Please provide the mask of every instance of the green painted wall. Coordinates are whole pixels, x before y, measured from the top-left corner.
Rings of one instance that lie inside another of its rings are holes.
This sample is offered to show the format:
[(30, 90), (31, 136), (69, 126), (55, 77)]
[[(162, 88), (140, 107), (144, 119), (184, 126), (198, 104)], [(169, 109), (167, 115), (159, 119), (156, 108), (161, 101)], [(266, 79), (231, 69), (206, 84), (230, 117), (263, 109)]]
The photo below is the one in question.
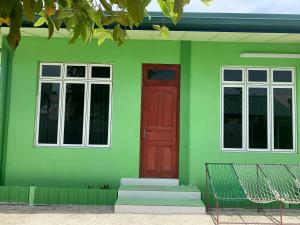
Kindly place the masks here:
[[(109, 184), (113, 186), (117, 186), (121, 177), (139, 177), (139, 150), (141, 87), (142, 63), (163, 63), (180, 64), (180, 42), (169, 42), (129, 41), (123, 46), (119, 48), (112, 42), (108, 42), (98, 49), (96, 43), (89, 45), (84, 45), (80, 42), (73, 45), (67, 44), (68, 40), (63, 38), (53, 39), (49, 41), (44, 38), (35, 38), (23, 37), (21, 44), (15, 53), (13, 64), (10, 115), (6, 164), (7, 162), (5, 185), (65, 186), (76, 187), (86, 187), (90, 185)], [(112, 138), (112, 148), (90, 148), (34, 148), (34, 139), (36, 100), (38, 81), (38, 67), (39, 61), (68, 62), (81, 62), (114, 63), (113, 86)]]
[[(109, 42), (98, 48), (95, 43), (88, 45), (84, 45), (80, 42), (74, 45), (68, 45), (66, 39), (55, 38), (49, 41), (43, 38), (24, 37), (21, 44), (15, 54), (13, 63), (11, 97), (9, 112), (10, 117), (9, 122), (5, 178), (5, 185), (31, 185), (65, 187), (86, 187), (90, 185), (109, 184), (113, 187), (117, 186), (121, 177), (139, 177), (139, 140), (140, 118), (141, 88), (141, 73), (142, 63), (162, 63), (181, 64), (180, 115), (180, 179), (183, 184), (191, 183), (199, 185), (204, 192), (204, 162), (300, 162), (299, 154), (251, 153), (221, 153), (220, 144), (220, 65), (265, 66), (297, 66), (297, 77), (300, 73), (299, 60), (289, 59), (248, 59), (239, 57), (241, 52), (265, 52), (294, 53), (299, 51), (300, 45), (294, 44), (223, 43), (203, 42), (157, 41), (129, 41), (120, 48)], [(107, 149), (81, 148), (34, 148), (34, 131), (39, 61), (45, 61), (114, 63), (113, 93), (112, 136), (112, 147)], [(298, 110), (300, 106), (298, 97)], [(300, 88), (298, 84), (297, 94)]]
[(191, 67), (190, 100), (190, 181), (191, 183), (200, 185), (202, 191), (205, 191), (205, 170), (204, 163), (209, 162), (237, 162), (254, 163), (258, 162), (263, 163), (300, 163), (300, 158), (299, 154), (279, 153), (261, 153), (254, 152), (240, 153), (222, 152), (220, 146), (220, 92), (221, 88), (220, 73), (221, 65), (263, 66), (277, 67), (284, 66), (289, 66), (296, 67), (297, 73), (297, 113), (298, 119), (300, 114), (300, 99), (299, 95), (300, 81), (300, 59), (268, 59), (240, 58), (240, 53), (245, 52), (260, 52), (283, 53), (298, 53), (300, 49), (300, 44), (281, 44), (251, 43), (245, 44), (239, 43), (208, 43), (192, 42)]

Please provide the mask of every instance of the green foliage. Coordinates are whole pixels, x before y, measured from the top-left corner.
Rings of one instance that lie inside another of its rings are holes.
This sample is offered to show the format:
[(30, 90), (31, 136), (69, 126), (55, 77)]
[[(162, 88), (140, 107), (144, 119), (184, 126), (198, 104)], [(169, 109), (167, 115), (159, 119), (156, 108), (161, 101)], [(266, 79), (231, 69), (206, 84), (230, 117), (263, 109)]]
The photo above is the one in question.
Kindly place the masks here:
[(160, 32), (160, 36), (164, 38), (170, 37), (169, 36), (169, 32), (170, 32), (168, 28), (167, 27), (163, 25), (164, 26), (157, 25), (153, 25), (153, 27), (154, 29), (159, 31)]
[[(5, 23), (11, 26), (10, 32), (8, 36), (9, 41), (12, 47), (16, 48), (20, 40), (20, 30), (22, 22), (23, 13), (27, 21), (32, 21), (35, 27), (43, 26), (47, 24), (49, 32), (48, 38), (51, 38), (56, 30), (58, 31), (63, 26), (72, 33), (69, 43), (73, 43), (80, 37), (84, 43), (89, 43), (94, 37), (98, 38), (98, 45), (100, 45), (107, 39), (111, 39), (116, 42), (119, 46), (123, 44), (127, 37), (126, 30), (139, 26), (143, 21), (145, 16), (151, 19), (147, 11), (147, 7), (152, 0), (100, 0), (96, 1), (90, 0), (0, 0), (0, 26)], [(180, 19), (185, 5), (189, 4), (190, 0), (157, 0), (160, 6), (162, 13), (176, 24)], [(168, 37), (170, 31), (164, 24), (152, 27), (159, 31), (162, 37)], [(212, 0), (200, 0), (205, 4), (209, 4)]]

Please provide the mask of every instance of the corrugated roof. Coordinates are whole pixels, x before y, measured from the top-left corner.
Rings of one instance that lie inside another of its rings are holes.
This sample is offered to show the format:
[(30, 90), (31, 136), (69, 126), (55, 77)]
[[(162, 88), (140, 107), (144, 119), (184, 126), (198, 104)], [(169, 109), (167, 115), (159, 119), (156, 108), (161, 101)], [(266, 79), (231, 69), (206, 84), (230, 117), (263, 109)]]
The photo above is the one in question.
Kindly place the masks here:
[[(151, 21), (146, 16), (143, 23), (137, 28), (133, 28), (136, 30), (153, 30), (152, 26), (155, 24), (164, 24), (174, 31), (192, 31), (215, 32), (242, 32), (275, 33), (300, 33), (300, 15), (278, 14), (250, 14), (228, 13), (184, 13), (181, 20), (175, 25), (173, 24), (171, 20), (163, 16), (162, 13), (156, 12), (151, 12)], [(23, 27), (34, 27), (31, 22), (24, 21)]]

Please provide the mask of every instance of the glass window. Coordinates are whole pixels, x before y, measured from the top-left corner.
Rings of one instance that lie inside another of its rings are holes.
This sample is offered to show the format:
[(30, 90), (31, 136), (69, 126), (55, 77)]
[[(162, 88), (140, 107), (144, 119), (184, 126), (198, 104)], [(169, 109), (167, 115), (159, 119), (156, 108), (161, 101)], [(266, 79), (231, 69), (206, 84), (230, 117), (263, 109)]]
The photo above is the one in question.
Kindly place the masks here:
[[(111, 103), (112, 83), (111, 79), (103, 80), (97, 78), (112, 77), (112, 67), (100, 64), (84, 64), (80, 65), (68, 64), (61, 64), (60, 68), (67, 68), (62, 73), (60, 77), (50, 79), (42, 76), (43, 70), (40, 70), (39, 92), (36, 125), (36, 145), (41, 146), (50, 145), (69, 147), (77, 146), (100, 147), (109, 147), (111, 140), (110, 134), (111, 126)], [(86, 71), (90, 72), (89, 76), (86, 75)], [(74, 81), (77, 77), (81, 78)], [(41, 64), (47, 66), (47, 63)]]
[(223, 75), (223, 79), (224, 81), (239, 82), (243, 81), (243, 70), (239, 69), (224, 69)]
[(38, 143), (43, 144), (57, 144), (58, 126), (59, 105), (60, 93), (60, 84), (58, 83), (42, 83), (41, 86), (40, 100), (39, 119), (39, 134)]
[(107, 66), (92, 66), (91, 75), (92, 78), (110, 78), (111, 74), (111, 67)]
[(224, 140), (223, 147), (226, 148), (242, 148), (243, 146), (242, 136), (243, 132), (242, 133), (243, 128), (242, 123), (243, 125), (243, 89), (240, 87), (224, 87), (223, 93), (224, 95), (223, 99), (224, 103), (223, 102), (224, 108), (223, 120), (224, 130), (224, 137), (223, 135)]
[(268, 149), (268, 88), (249, 88), (248, 94), (249, 112), (248, 124), (249, 130), (249, 148), (256, 149)]
[(69, 65), (67, 67), (67, 77), (82, 78), (84, 78), (86, 75), (86, 66)]
[(53, 65), (49, 64), (51, 65), (42, 65), (41, 68), (42, 66), (41, 76), (44, 77), (60, 77), (61, 75), (61, 65)]
[(175, 80), (176, 74), (175, 75), (175, 70), (148, 70), (148, 79), (151, 80)]
[(266, 70), (248, 70), (248, 81), (253, 82), (267, 82), (268, 80), (268, 71)]
[(106, 84), (91, 84), (91, 92), (90, 113), (89, 144), (92, 145), (108, 145), (109, 120), (110, 89), (110, 85)]
[[(293, 78), (295, 71), (289, 68), (275, 68), (259, 67), (255, 68), (239, 67), (239, 71), (247, 71), (247, 79), (242, 79), (243, 74), (233, 76), (231, 68), (222, 68), (222, 122), (221, 126), (222, 138), (222, 150), (253, 151), (282, 151), (293, 152), (297, 149), (296, 142), (295, 128), (296, 124), (295, 103), (295, 91), (296, 85)], [(271, 71), (271, 78), (269, 78), (269, 71)], [(238, 80), (244, 80), (244, 82), (238, 82)]]
[(84, 110), (84, 104), (85, 88), (85, 84), (70, 83), (66, 85), (65, 109), (65, 113), (64, 122), (65, 120), (64, 129), (64, 144), (82, 144), (83, 138), (83, 132)]
[(273, 82), (292, 82), (292, 71), (290, 70), (273, 70)]
[(273, 88), (273, 117), (274, 125), (273, 129), (274, 135), (274, 149), (293, 149), (293, 93), (292, 88)]

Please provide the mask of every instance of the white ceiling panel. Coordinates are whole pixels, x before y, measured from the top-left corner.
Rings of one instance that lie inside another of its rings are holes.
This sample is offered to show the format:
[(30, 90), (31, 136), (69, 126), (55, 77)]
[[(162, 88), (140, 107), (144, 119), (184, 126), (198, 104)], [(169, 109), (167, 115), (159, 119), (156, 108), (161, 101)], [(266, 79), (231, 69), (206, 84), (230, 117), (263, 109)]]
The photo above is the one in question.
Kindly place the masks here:
[(246, 37), (239, 40), (241, 42), (269, 42), (273, 40), (274, 39), (283, 37), (287, 35), (288, 34), (276, 33), (254, 33)]
[(215, 36), (219, 34), (219, 32), (185, 32), (181, 39), (184, 40), (201, 41), (207, 41), (214, 37)]
[(214, 41), (227, 42), (233, 42), (238, 41), (247, 37), (252, 34), (250, 33), (244, 33), (240, 32), (242, 33), (236, 32), (222, 32), (210, 39), (210, 41)]

